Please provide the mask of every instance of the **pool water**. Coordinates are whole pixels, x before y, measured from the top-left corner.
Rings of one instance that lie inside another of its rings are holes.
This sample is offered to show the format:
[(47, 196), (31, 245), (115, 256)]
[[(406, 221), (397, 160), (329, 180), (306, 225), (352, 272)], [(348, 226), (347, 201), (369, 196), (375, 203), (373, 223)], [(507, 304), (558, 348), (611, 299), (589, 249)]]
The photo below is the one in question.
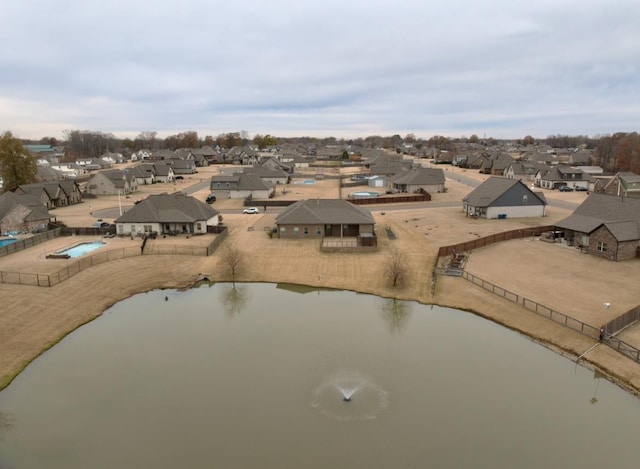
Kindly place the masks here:
[(350, 194), (350, 197), (355, 198), (372, 198), (379, 197), (381, 193), (377, 192), (361, 191), (359, 192), (354, 192)]
[(13, 243), (17, 241), (17, 239), (3, 239), (1, 240), (0, 241), (0, 248), (8, 245)]
[(307, 185), (314, 184), (315, 184), (315, 180), (306, 180), (302, 183), (305, 184), (309, 184)]
[(73, 258), (79, 257), (102, 247), (106, 244), (100, 241), (83, 243), (82, 243), (71, 248), (66, 249), (58, 252), (58, 254), (66, 254)]

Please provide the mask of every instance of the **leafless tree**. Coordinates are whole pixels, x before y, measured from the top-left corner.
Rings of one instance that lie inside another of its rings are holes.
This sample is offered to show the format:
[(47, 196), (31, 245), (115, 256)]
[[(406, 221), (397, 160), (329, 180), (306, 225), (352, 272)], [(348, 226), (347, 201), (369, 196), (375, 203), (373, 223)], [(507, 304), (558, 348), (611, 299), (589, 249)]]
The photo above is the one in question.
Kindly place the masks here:
[(221, 258), (224, 263), (228, 268), (231, 274), (233, 280), (236, 275), (241, 268), (244, 262), (244, 253), (240, 250), (234, 245), (229, 245), (222, 253)]
[(391, 249), (384, 265), (384, 274), (390, 281), (394, 288), (402, 283), (407, 272), (407, 266), (406, 259), (403, 253), (396, 249)]

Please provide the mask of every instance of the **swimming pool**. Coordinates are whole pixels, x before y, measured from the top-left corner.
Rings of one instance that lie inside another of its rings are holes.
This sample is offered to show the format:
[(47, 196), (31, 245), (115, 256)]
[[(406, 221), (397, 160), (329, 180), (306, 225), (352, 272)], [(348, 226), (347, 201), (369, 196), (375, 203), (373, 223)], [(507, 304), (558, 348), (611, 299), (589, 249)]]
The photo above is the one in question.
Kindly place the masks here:
[(375, 198), (380, 196), (380, 192), (361, 191), (359, 192), (352, 192), (350, 195), (351, 198)]
[(58, 254), (62, 255), (66, 254), (71, 258), (79, 257), (102, 247), (106, 244), (100, 240), (95, 242), (90, 242), (82, 243), (67, 249), (56, 252)]
[(8, 239), (4, 239), (0, 240), (0, 248), (8, 245), (13, 243), (17, 241), (17, 239), (14, 239), (10, 238)]
[(302, 183), (305, 184), (309, 184), (307, 185), (314, 184), (315, 184), (315, 180), (306, 180)]

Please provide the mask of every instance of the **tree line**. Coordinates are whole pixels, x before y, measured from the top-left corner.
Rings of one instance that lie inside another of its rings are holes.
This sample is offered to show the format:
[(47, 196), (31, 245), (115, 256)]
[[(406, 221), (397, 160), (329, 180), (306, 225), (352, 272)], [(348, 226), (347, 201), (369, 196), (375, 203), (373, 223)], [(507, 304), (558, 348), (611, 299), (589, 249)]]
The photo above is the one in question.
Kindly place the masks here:
[[(57, 146), (63, 143), (65, 150), (62, 161), (74, 161), (78, 158), (97, 158), (108, 152), (129, 153), (143, 149), (151, 150), (189, 148), (198, 148), (204, 145), (213, 147), (230, 148), (252, 143), (261, 149), (286, 143), (308, 146), (337, 145), (352, 145), (367, 148), (377, 148), (394, 149), (399, 152), (406, 146), (422, 150), (455, 151), (459, 143), (470, 143), (490, 146), (500, 142), (490, 137), (481, 139), (475, 134), (468, 138), (452, 138), (436, 135), (427, 139), (417, 138), (412, 132), (403, 137), (398, 134), (387, 136), (376, 135), (353, 139), (321, 138), (304, 136), (287, 138), (257, 134), (250, 140), (244, 131), (220, 134), (216, 136), (208, 135), (201, 139), (196, 131), (186, 131), (160, 139), (156, 131), (144, 131), (134, 138), (119, 139), (112, 134), (96, 131), (70, 130), (65, 132), (63, 142), (51, 137), (45, 137), (36, 142), (20, 140), (7, 131), (0, 135), (0, 176), (4, 181), (2, 191), (14, 190), (18, 185), (36, 181), (37, 169), (35, 161), (24, 148), (23, 143), (39, 143)], [(582, 136), (553, 135), (539, 141), (528, 135), (515, 142), (526, 145), (545, 144), (557, 148), (594, 148), (595, 163), (607, 172), (628, 171), (640, 173), (640, 137), (637, 132), (620, 132), (615, 134), (593, 138)]]

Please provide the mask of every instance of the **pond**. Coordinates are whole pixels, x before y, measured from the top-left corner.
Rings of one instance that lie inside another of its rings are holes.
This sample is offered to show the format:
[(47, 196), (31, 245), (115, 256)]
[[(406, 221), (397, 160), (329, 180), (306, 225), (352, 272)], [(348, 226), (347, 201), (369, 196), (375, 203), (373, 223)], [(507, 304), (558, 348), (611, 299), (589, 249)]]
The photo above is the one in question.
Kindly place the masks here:
[(111, 468), (115, 467), (192, 468), (290, 468), (561, 467), (636, 467), (640, 454), (636, 440), (640, 430), (640, 407), (637, 399), (590, 371), (511, 331), (466, 312), (348, 292), (269, 284), (208, 284), (185, 291), (166, 290), (137, 295), (110, 308), (101, 317), (74, 332), (27, 367), (0, 397), (0, 468)]

